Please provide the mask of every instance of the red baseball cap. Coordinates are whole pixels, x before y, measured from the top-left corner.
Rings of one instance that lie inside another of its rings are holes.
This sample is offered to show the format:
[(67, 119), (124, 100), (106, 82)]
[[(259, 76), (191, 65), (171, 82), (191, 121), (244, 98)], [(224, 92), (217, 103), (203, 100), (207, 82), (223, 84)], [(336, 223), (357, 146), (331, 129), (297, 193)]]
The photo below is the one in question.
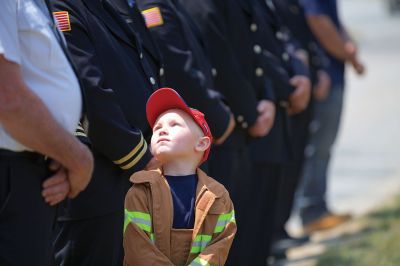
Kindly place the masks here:
[[(171, 109), (179, 109), (185, 112), (190, 115), (203, 132), (205, 136), (209, 137), (212, 143), (212, 135), (210, 129), (203, 113), (195, 109), (189, 107), (178, 93), (174, 90), (170, 88), (160, 88), (153, 93), (148, 99), (146, 107), (146, 111), (147, 119), (152, 129), (158, 117), (163, 113)], [(210, 147), (205, 151), (202, 159), (200, 164), (206, 161), (210, 152), (211, 144)]]

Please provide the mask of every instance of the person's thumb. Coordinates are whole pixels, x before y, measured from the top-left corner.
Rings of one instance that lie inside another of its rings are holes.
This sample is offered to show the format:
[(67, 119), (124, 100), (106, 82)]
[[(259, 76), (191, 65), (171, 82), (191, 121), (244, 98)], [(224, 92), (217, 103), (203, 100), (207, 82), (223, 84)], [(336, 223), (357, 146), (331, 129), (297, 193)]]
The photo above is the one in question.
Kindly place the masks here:
[(290, 84), (295, 87), (298, 86), (300, 79), (300, 78), (296, 76), (290, 79)]

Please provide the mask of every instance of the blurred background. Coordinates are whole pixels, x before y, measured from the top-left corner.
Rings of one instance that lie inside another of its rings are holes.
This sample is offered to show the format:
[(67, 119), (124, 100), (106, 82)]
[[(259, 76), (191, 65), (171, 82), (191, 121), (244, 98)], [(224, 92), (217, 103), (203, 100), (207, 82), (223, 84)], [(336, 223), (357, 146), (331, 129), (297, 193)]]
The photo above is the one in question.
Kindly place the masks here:
[[(291, 265), (362, 265), (400, 265), (400, 201), (397, 197), (400, 193), (400, 0), (339, 0), (340, 14), (343, 22), (359, 46), (361, 59), (367, 67), (367, 74), (360, 78), (348, 67), (346, 75), (347, 79), (344, 113), (338, 140), (330, 169), (328, 192), (328, 202), (333, 210), (339, 212), (349, 212), (355, 215), (357, 220), (339, 229), (314, 237), (312, 245), (291, 251)], [(393, 243), (389, 244), (378, 238), (366, 243), (370, 248), (365, 248), (365, 253), (355, 254), (359, 243), (370, 237), (367, 232), (378, 234), (381, 229), (391, 235)], [(299, 232), (299, 222), (295, 212), (289, 224), (289, 231), (295, 234)], [(388, 210), (392, 211), (388, 214), (392, 220), (376, 221), (376, 213)], [(371, 225), (377, 222), (394, 223), (394, 228), (383, 228)], [(396, 248), (395, 254), (385, 254), (380, 249)], [(376, 260), (367, 256), (372, 250), (378, 252)], [(321, 260), (317, 254), (328, 253)], [(341, 243), (348, 243), (340, 248)]]
[(339, 5), (342, 19), (360, 48), (360, 57), (366, 65), (367, 69), (366, 75), (362, 77), (356, 76), (348, 66), (346, 75), (347, 79), (344, 113), (338, 140), (334, 153), (333, 163), (330, 168), (329, 201), (334, 209), (340, 212), (349, 211), (358, 215), (363, 214), (375, 205), (400, 191), (400, 6), (398, 13), (390, 14), (388, 6), (389, 0), (340, 0)]
[[(355, 75), (351, 69), (347, 69), (347, 83), (343, 121), (331, 169), (330, 192), (329, 198), (333, 208), (339, 211), (350, 211), (356, 214), (361, 214), (388, 197), (400, 191), (400, 68), (400, 0), (340, 0), (340, 10), (343, 21), (360, 47), (360, 54), (367, 67), (367, 74), (361, 78)], [(397, 1), (397, 9), (388, 8)]]

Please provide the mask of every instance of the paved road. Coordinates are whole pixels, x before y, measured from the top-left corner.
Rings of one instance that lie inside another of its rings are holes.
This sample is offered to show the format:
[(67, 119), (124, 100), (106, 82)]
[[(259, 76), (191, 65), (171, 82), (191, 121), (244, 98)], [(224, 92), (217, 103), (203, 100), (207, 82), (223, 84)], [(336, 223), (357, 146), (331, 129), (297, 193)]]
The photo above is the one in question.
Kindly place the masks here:
[[(367, 75), (361, 78), (356, 76), (350, 68), (347, 71), (347, 82), (345, 108), (343, 116), (343, 121), (330, 172), (328, 201), (334, 210), (341, 211), (349, 211), (357, 215), (364, 213), (400, 191), (400, 16), (389, 16), (381, 0), (339, 0), (341, 16), (345, 24), (359, 45), (362, 57), (367, 66)], [(292, 230), (297, 231), (299, 222), (294, 218), (289, 225)]]

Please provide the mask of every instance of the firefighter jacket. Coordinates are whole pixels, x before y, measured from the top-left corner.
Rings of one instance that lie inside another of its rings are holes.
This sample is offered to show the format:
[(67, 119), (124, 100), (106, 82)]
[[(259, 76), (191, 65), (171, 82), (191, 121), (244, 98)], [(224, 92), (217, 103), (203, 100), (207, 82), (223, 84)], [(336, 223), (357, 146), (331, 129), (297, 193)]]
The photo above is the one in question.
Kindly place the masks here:
[(132, 188), (128, 191), (125, 201), (124, 248), (125, 252), (124, 265), (146, 266), (151, 265), (173, 265), (178, 266), (189, 265), (193, 266), (224, 265), (237, 229), (236, 224), (233, 204), (226, 189), (216, 181), (205, 174), (202, 170), (197, 169), (198, 183), (196, 192), (195, 211), (195, 223), (193, 229), (173, 229), (173, 206), (171, 192), (168, 184), (160, 170), (146, 171), (140, 171), (131, 176)]

